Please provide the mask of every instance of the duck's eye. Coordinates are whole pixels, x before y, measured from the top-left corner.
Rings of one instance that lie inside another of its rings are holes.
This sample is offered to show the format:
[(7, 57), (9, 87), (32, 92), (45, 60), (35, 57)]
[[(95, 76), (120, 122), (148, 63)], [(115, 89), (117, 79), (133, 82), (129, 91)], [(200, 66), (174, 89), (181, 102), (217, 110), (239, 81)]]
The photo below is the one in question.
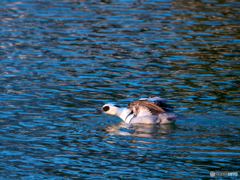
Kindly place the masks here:
[(116, 105), (113, 106), (120, 108), (122, 106)]
[(103, 106), (103, 111), (105, 112), (109, 110), (110, 109), (109, 106), (105, 106), (104, 108)]

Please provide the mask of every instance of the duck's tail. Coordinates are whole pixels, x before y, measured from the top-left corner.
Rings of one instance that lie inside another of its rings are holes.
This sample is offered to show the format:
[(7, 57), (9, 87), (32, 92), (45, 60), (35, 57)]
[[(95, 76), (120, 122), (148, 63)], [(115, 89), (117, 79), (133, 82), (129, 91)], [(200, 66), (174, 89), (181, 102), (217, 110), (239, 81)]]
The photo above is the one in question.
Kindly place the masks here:
[(158, 116), (158, 118), (161, 122), (161, 124), (170, 123), (174, 123), (177, 119), (184, 118), (184, 116), (178, 113), (173, 112), (169, 112), (167, 113), (160, 113)]

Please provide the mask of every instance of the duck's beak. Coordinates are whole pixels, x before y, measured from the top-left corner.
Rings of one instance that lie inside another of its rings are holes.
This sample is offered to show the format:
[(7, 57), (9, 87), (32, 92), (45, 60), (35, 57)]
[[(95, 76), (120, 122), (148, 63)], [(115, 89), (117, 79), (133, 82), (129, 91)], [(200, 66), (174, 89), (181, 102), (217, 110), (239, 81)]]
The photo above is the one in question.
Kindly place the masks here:
[(98, 113), (102, 113), (103, 112), (102, 108), (95, 108)]

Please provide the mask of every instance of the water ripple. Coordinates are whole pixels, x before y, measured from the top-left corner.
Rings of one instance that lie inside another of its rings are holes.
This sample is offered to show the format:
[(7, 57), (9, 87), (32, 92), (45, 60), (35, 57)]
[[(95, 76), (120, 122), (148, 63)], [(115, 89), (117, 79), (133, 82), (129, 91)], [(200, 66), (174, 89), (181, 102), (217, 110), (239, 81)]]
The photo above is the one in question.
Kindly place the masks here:
[[(76, 178), (107, 179), (173, 179), (210, 179), (210, 171), (219, 171), (236, 172), (239, 168), (240, 149), (239, 144), (240, 131), (239, 122), (239, 87), (240, 83), (239, 48), (240, 37), (239, 32), (240, 3), (234, 0), (230, 1), (205, 0), (201, 1), (141, 1), (116, 1), (112, 0), (90, 1), (34, 1), (24, 0), (20, 2), (14, 0), (10, 2), (4, 0), (0, 6), (1, 15), (0, 72), (0, 147), (1, 167), (0, 174), (1, 179), (72, 179)], [(96, 113), (94, 109), (108, 102), (116, 102), (125, 107), (131, 100), (147, 96), (159, 96), (167, 98), (176, 111), (186, 115), (184, 119), (179, 119), (175, 125), (168, 126), (128, 125), (121, 123), (119, 118)]]

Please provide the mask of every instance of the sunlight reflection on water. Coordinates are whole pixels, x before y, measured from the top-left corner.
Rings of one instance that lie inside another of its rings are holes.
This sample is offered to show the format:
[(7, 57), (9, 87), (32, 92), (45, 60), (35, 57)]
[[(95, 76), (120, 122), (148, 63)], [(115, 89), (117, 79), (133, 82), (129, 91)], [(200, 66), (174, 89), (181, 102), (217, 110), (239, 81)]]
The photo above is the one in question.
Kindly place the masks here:
[[(239, 140), (240, 134), (239, 119), (239, 87), (240, 83), (239, 48), (240, 37), (239, 32), (240, 3), (236, 1), (142, 1), (62, 1), (24, 1), (3, 1), (0, 7), (1, 12), (0, 79), (0, 132), (1, 162), (0, 177), (4, 179), (62, 179), (82, 178), (101, 179), (144, 179), (148, 178), (167, 179), (175, 177), (180, 179), (209, 178), (209, 171), (237, 171), (239, 167)], [(121, 123), (117, 117), (106, 116), (94, 110), (108, 102), (116, 102), (125, 107), (131, 100), (148, 96), (164, 96), (177, 111), (187, 116), (178, 120), (175, 125), (168, 126), (128, 125)]]

